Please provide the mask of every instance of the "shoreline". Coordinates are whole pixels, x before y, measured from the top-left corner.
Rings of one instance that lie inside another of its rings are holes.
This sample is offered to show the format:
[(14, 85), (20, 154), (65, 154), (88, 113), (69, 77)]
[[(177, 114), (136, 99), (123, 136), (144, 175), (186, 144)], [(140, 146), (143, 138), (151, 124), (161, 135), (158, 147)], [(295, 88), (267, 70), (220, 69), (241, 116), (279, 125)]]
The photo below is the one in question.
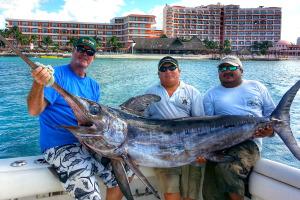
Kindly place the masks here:
[[(206, 59), (214, 60), (218, 60), (220, 59), (220, 55), (213, 55), (209, 54), (205, 55), (181, 54), (138, 54), (104, 53), (98, 53), (95, 55), (97, 59), (101, 58), (110, 59), (141, 59), (158, 60), (165, 56), (171, 56), (175, 58), (175, 59), (186, 60), (202, 60)], [(242, 56), (237, 56), (242, 60), (264, 61), (273, 61), (294, 60), (300, 60), (300, 57), (276, 57), (272, 55), (270, 56), (260, 56), (244, 55), (240, 55)], [(23, 54), (29, 57), (36, 57), (52, 59), (69, 58), (71, 57), (71, 53), (25, 53), (27, 52), (23, 53)], [(0, 57), (14, 57), (18, 56), (13, 53), (9, 52), (0, 52)]]

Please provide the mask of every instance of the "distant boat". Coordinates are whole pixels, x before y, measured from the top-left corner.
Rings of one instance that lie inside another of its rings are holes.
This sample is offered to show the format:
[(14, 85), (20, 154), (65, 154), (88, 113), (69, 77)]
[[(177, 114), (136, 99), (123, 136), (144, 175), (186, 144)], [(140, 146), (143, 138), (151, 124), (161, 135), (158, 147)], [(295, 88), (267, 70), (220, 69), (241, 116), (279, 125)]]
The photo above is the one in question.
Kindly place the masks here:
[(63, 57), (62, 56), (50, 55), (41, 55), (40, 58), (54, 59), (62, 59)]

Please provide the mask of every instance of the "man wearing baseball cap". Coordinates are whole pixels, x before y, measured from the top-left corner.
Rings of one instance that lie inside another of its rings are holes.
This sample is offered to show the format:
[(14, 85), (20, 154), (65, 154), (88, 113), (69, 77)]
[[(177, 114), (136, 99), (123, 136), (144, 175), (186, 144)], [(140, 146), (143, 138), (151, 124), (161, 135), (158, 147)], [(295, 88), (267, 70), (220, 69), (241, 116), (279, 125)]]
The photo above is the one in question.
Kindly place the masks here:
[[(161, 97), (161, 101), (153, 104), (149, 106), (145, 113), (146, 117), (154, 119), (166, 119), (195, 116), (201, 116), (204, 114), (203, 107), (202, 98), (199, 91), (192, 86), (187, 84), (180, 80), (180, 75), (181, 71), (177, 60), (170, 56), (166, 56), (159, 61), (158, 66), (158, 74), (160, 82), (147, 90), (145, 94), (154, 94)], [(202, 167), (188, 165), (186, 166), (167, 169), (165, 168), (155, 168), (154, 170), (159, 184), (159, 188), (164, 195), (165, 200), (179, 200), (183, 199), (185, 200), (198, 199), (201, 182), (201, 178), (203, 173)], [(205, 162), (203, 159), (201, 163)]]
[(121, 200), (123, 195), (117, 185), (116, 179), (107, 165), (103, 164), (104, 158), (97, 159), (80, 144), (76, 137), (69, 131), (61, 127), (62, 124), (66, 126), (77, 126), (77, 121), (70, 107), (66, 102), (61, 95), (56, 92), (52, 87), (46, 87), (53, 84), (55, 78), (56, 83), (73, 95), (78, 96), (98, 102), (100, 98), (100, 85), (94, 80), (87, 76), (86, 72), (91, 63), (94, 61), (96, 49), (96, 41), (90, 37), (81, 37), (74, 45), (70, 64), (54, 67), (54, 72), (41, 65), (32, 71), (33, 83), (31, 90), (28, 95), (28, 110), (31, 115), (39, 116), (40, 126), (40, 147), (45, 159), (55, 170), (65, 190), (74, 198), (80, 200), (84, 200), (101, 199), (100, 190), (97, 181), (96, 176), (100, 177), (108, 188), (106, 198), (108, 200)]
[[(204, 107), (206, 115), (251, 115), (257, 117), (268, 116), (271, 114), (275, 107), (274, 103), (266, 87), (261, 83), (257, 81), (243, 79), (244, 69), (242, 64), (239, 58), (234, 56), (225, 56), (220, 62), (217, 67), (219, 78), (221, 84), (207, 91), (204, 97)], [(262, 141), (260, 137), (273, 136), (273, 130), (270, 126), (264, 129), (260, 129), (255, 132), (255, 139), (249, 140), (225, 150), (225, 154), (231, 156), (235, 160), (232, 162), (221, 162), (219, 163), (207, 162), (203, 187), (203, 195), (205, 199), (212, 200), (226, 199), (235, 200), (240, 200), (244, 199), (245, 191), (245, 185), (246, 179), (256, 162), (260, 157), (260, 152), (262, 144)]]

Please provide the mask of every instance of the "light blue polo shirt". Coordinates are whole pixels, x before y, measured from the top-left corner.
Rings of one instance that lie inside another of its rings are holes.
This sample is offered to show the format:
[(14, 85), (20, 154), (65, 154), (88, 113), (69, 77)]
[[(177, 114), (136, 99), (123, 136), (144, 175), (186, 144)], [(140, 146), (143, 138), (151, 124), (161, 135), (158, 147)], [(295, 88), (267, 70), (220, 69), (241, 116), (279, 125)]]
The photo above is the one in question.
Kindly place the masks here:
[(157, 95), (161, 97), (161, 101), (151, 104), (145, 111), (145, 117), (156, 119), (168, 119), (185, 117), (198, 116), (203, 116), (204, 114), (203, 104), (203, 100), (201, 95), (199, 91), (194, 87), (190, 85), (186, 84), (182, 81), (180, 81), (180, 85), (172, 95), (173, 96), (169, 96), (165, 88), (160, 84), (153, 86), (146, 91), (146, 94), (153, 94)]
[[(268, 117), (272, 112), (275, 108), (275, 105), (270, 94), (265, 86), (261, 83), (257, 81), (253, 80), (243, 80), (241, 85), (233, 88), (226, 88), (221, 85), (219, 85), (207, 91), (207, 92), (204, 96), (204, 100), (203, 102), (204, 106), (205, 114), (210, 116), (213, 115), (249, 115), (257, 117)], [(257, 144), (259, 148), (261, 148), (262, 142), (262, 138), (255, 138), (254, 140)]]
[[(61, 127), (62, 125), (71, 126), (77, 126), (77, 121), (71, 109), (67, 103), (60, 94), (59, 94), (51, 87), (45, 87), (44, 92), (44, 98), (48, 101), (48, 105), (45, 109), (40, 115), (39, 119), (40, 123), (40, 145), (42, 152), (52, 147), (61, 146), (69, 144), (78, 143), (78, 140), (74, 137), (72, 133), (65, 129)], [(71, 69), (70, 65), (64, 65), (62, 66), (54, 67), (55, 72), (54, 74), (56, 83), (73, 95), (83, 97), (93, 101), (98, 102), (100, 98), (100, 87), (98, 83), (94, 80), (88, 77), (83, 78), (75, 74)]]

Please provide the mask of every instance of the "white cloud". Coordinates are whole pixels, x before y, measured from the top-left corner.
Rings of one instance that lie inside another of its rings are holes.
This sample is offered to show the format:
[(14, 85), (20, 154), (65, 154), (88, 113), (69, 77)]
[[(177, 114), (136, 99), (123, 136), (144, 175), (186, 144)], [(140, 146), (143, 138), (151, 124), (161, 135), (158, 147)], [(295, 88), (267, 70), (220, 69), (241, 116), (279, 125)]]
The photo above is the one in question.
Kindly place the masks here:
[(165, 5), (160, 5), (162, 6), (156, 6), (150, 10), (148, 14), (155, 15), (156, 17), (156, 28), (160, 30), (162, 30), (163, 22), (163, 9)]
[(54, 12), (48, 12), (40, 9), (41, 5), (46, 0), (28, 0), (24, 1), (20, 0), (0, 0), (0, 28), (5, 28), (5, 23), (4, 19), (7, 18), (30, 19), (49, 20), (71, 21), (94, 22), (109, 22), (112, 18), (116, 17), (116, 13), (118, 13), (124, 4), (124, 0), (87, 0), (83, 1), (77, 0), (64, 0), (63, 6)]
[(147, 14), (143, 11), (138, 9), (135, 9), (122, 13), (121, 17), (122, 16), (126, 16), (130, 14)]

